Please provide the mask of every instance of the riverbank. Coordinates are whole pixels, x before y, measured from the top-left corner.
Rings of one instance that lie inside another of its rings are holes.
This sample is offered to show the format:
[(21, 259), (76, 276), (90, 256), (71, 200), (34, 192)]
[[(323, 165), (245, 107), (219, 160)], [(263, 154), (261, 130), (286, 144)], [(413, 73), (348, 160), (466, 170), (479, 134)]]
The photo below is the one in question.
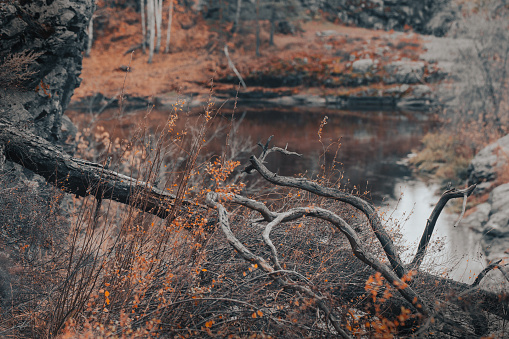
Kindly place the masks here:
[(203, 19), (195, 18), (195, 25), (188, 29), (175, 30), (172, 34), (172, 46), (169, 54), (155, 54), (152, 65), (147, 63), (148, 57), (140, 48), (128, 53), (141, 40), (137, 19), (138, 14), (127, 10), (122, 13), (127, 19), (121, 29), (104, 31), (98, 35), (90, 56), (83, 61), (82, 83), (75, 93), (72, 104), (74, 109), (98, 110), (106, 104), (114, 105), (121, 92), (128, 99), (127, 104), (136, 103), (144, 105), (153, 104), (161, 108), (171, 107), (178, 98), (185, 99), (190, 107), (201, 106), (212, 97), (217, 102), (236, 99), (238, 105), (294, 106), (298, 105), (344, 109), (376, 108), (427, 111), (433, 110), (438, 105), (434, 91), (436, 86), (446, 76), (433, 56), (428, 56), (428, 45), (435, 37), (419, 35), (410, 31), (400, 32), (367, 29), (336, 24), (321, 19), (302, 21), (296, 34), (275, 34), (274, 45), (270, 45), (267, 30), (262, 30), (260, 57), (255, 57), (254, 43), (255, 37), (252, 32), (244, 31), (228, 39), (229, 55), (246, 84), (246, 88), (239, 86), (239, 80), (229, 65), (223, 49), (225, 39), (221, 34), (213, 31)]
[(469, 184), (477, 184), (477, 199), (480, 203), (472, 208), (467, 218), (463, 221), (464, 227), (468, 227), (478, 234), (480, 243), (489, 263), (500, 261), (500, 269), (492, 274), (498, 277), (497, 281), (509, 281), (509, 270), (506, 266), (509, 260), (509, 211), (507, 207), (509, 203), (509, 134), (482, 149), (472, 160), (469, 167)]

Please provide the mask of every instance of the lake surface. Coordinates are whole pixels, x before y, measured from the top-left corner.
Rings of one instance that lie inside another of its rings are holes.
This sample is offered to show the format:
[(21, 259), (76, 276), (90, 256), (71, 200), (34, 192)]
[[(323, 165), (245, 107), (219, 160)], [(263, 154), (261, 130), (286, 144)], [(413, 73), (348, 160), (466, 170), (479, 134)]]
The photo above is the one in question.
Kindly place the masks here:
[[(267, 166), (282, 175), (292, 175), (305, 172), (308, 177), (322, 174), (324, 166), (328, 169), (327, 174), (334, 181), (338, 180), (343, 188), (363, 194), (383, 212), (387, 227), (400, 227), (403, 237), (402, 241), (409, 246), (404, 256), (407, 263), (411, 260), (433, 207), (438, 200), (439, 187), (435, 184), (428, 184), (414, 177), (404, 161), (413, 150), (417, 149), (424, 134), (437, 125), (428, 115), (414, 112), (342, 111), (319, 108), (258, 108), (247, 109), (223, 109), (223, 116), (215, 117), (219, 125), (230, 126), (232, 119), (237, 125), (236, 140), (242, 139), (246, 145), (254, 145), (260, 141), (264, 144), (269, 136), (275, 135), (271, 144), (300, 153), (301, 157), (272, 154), (267, 158)], [(423, 263), (435, 273), (448, 274), (451, 278), (465, 282), (472, 282), (485, 265), (475, 234), (461, 226), (453, 227), (457, 216), (443, 212), (438, 221), (432, 240), (438, 240), (439, 244)], [(120, 119), (112, 119), (116, 112), (112, 110), (103, 113), (99, 118), (103, 125), (115, 123), (121, 129), (114, 129), (120, 133), (135, 128), (142, 119), (150, 126), (156, 127), (164, 124), (169, 114), (169, 110), (154, 110), (147, 115), (146, 110), (127, 114)], [(207, 145), (205, 152), (220, 154), (225, 145), (224, 136)], [(196, 114), (188, 114), (176, 127), (183, 129), (198, 119)], [(240, 160), (246, 161), (249, 154), (243, 154)], [(327, 124), (323, 125), (325, 116)], [(333, 172), (329, 170), (334, 164)]]

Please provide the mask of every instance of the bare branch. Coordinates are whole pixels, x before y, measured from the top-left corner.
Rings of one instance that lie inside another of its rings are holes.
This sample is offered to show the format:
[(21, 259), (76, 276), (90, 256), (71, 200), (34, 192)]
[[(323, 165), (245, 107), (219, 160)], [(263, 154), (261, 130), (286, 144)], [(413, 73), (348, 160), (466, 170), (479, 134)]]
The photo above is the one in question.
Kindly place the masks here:
[(501, 259), (492, 263), (481, 271), (471, 286), (474, 287), (478, 286), (482, 280), (490, 271), (499, 267), (498, 265), (502, 262), (502, 259)]
[(453, 226), (454, 227), (458, 226), (463, 217), (466, 210), (466, 207), (468, 195), (466, 194), (463, 195), (463, 200), (462, 211), (460, 215), (457, 220)]
[[(264, 240), (271, 250), (277, 267), (279, 266), (276, 249), (269, 238), (270, 232), (274, 226), (282, 222), (295, 220), (304, 216), (310, 216), (322, 219), (330, 222), (341, 232), (345, 235), (350, 243), (354, 255), (366, 264), (382, 274), (392, 286), (396, 288), (401, 295), (421, 313), (425, 315), (430, 313), (425, 303), (415, 291), (398, 277), (388, 266), (382, 263), (363, 246), (361, 241), (354, 229), (345, 221), (331, 211), (317, 207), (297, 207), (283, 213), (272, 213), (277, 216), (266, 227), (263, 233)], [(229, 195), (225, 200), (233, 203), (237, 203), (236, 196)], [(240, 199), (239, 204), (245, 205), (246, 199)]]
[(441, 212), (449, 200), (454, 198), (458, 198), (466, 196), (470, 196), (476, 187), (476, 185), (474, 184), (463, 190), (458, 190), (454, 188), (444, 192), (432, 212), (428, 220), (424, 231), (422, 236), (415, 256), (412, 261), (410, 265), (413, 268), (419, 268), (421, 264), (426, 253), (426, 250), (428, 245), (435, 226), (439, 216)]
[(230, 68), (235, 73), (244, 89), (248, 88), (247, 87), (242, 77), (235, 66), (229, 55), (227, 45), (225, 45), (224, 48), (224, 53), (228, 61), (228, 64)]
[(384, 228), (378, 215), (374, 207), (364, 200), (351, 194), (343, 192), (337, 189), (324, 187), (315, 182), (302, 178), (295, 178), (279, 176), (266, 168), (258, 158), (251, 156), (250, 160), (251, 166), (255, 169), (268, 181), (274, 184), (282, 186), (293, 187), (305, 190), (320, 196), (331, 198), (351, 205), (363, 212), (367, 217), (374, 232), (381, 244), (397, 276), (401, 278), (406, 274), (406, 270), (402, 263), (396, 248), (392, 240), (389, 236)]
[(291, 288), (305, 294), (314, 299), (320, 309), (325, 312), (337, 332), (344, 338), (352, 338), (345, 330), (343, 330), (340, 325), (339, 320), (329, 309), (322, 297), (319, 296), (306, 286), (304, 286), (294, 283), (289, 282), (285, 279), (273, 274), (277, 271), (262, 258), (254, 254), (241, 243), (235, 236), (231, 230), (229, 224), (227, 211), (221, 204), (217, 202), (219, 196), (217, 193), (211, 192), (207, 196), (206, 201), (207, 205), (216, 209), (218, 213), (219, 224), (228, 241), (233, 248), (247, 261), (258, 264), (260, 268), (269, 274), (269, 276), (286, 288)]

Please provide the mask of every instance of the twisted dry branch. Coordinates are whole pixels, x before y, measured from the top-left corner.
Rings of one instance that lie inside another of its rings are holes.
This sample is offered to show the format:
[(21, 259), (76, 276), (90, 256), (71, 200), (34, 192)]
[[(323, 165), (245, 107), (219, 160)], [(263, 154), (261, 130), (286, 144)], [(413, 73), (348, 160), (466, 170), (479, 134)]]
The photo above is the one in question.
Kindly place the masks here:
[(458, 190), (454, 188), (444, 192), (432, 212), (429, 219), (428, 218), (427, 223), (419, 244), (416, 254), (413, 259), (410, 265), (413, 268), (419, 268), (424, 258), (430, 239), (439, 216), (447, 203), (450, 199), (463, 197), (465, 202), (466, 197), (470, 196), (477, 186), (474, 184), (463, 190)]
[(314, 292), (307, 286), (295, 283), (284, 277), (274, 274), (276, 271), (266, 260), (261, 257), (254, 254), (241, 243), (235, 236), (231, 230), (228, 218), (228, 214), (223, 205), (218, 202), (219, 194), (212, 192), (207, 194), (206, 201), (207, 205), (217, 210), (218, 216), (219, 224), (229, 243), (245, 260), (257, 265), (268, 274), (273, 279), (287, 289), (291, 289), (302, 293), (308, 296), (314, 300), (319, 308), (325, 313), (336, 331), (344, 338), (352, 338), (341, 326), (338, 318), (329, 308), (326, 304), (325, 299)]
[(396, 275), (401, 278), (408, 272), (403, 264), (395, 245), (383, 226), (374, 206), (362, 199), (351, 194), (332, 188), (322, 186), (315, 182), (302, 178), (295, 178), (280, 176), (272, 172), (255, 156), (250, 157), (251, 166), (261, 174), (267, 181), (280, 186), (292, 187), (305, 190), (314, 194), (344, 202), (356, 208), (364, 213), (367, 217), (370, 225), (372, 229), (382, 246)]
[(227, 202), (238, 204), (261, 211), (268, 217), (269, 222), (266, 226), (262, 236), (265, 242), (271, 250), (274, 260), (275, 266), (281, 270), (275, 247), (270, 239), (270, 231), (277, 225), (282, 222), (292, 221), (301, 218), (305, 216), (309, 216), (328, 221), (347, 237), (353, 252), (356, 257), (366, 264), (382, 274), (393, 287), (411, 304), (415, 307), (417, 311), (425, 315), (429, 315), (429, 310), (422, 298), (406, 283), (399, 278), (388, 266), (381, 262), (369, 251), (364, 247), (356, 231), (345, 221), (334, 213), (326, 209), (315, 207), (300, 207), (294, 208), (282, 213), (270, 212), (268, 208), (262, 203), (237, 195), (216, 193), (214, 199), (222, 199)]

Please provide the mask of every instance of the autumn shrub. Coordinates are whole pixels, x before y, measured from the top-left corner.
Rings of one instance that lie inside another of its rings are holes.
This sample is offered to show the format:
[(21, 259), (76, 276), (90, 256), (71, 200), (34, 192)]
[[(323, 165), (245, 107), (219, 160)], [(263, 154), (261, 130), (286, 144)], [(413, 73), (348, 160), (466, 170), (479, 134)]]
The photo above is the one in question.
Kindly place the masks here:
[[(246, 189), (239, 176), (240, 163), (229, 159), (228, 151), (219, 157), (201, 156), (214, 114), (209, 105), (193, 134), (190, 130), (176, 140), (175, 120), (178, 112), (171, 114), (163, 132), (156, 137), (141, 127), (129, 141), (113, 140), (109, 132), (99, 127), (84, 129), (77, 137), (79, 156), (107, 164), (111, 169), (134, 175), (141, 180), (171, 191), (181, 201), (167, 207), (173, 211), (167, 219), (162, 219), (137, 209), (107, 200), (99, 202), (93, 198), (64, 197), (68, 212), (62, 210), (62, 197), (56, 189), (50, 189), (50, 199), (33, 200), (34, 190), (18, 187), (12, 195), (1, 196), (1, 202), (12, 212), (2, 216), (2, 225), (16, 225), (7, 239), (17, 245), (11, 249), (20, 257), (10, 255), (22, 271), (11, 277), (13, 297), (0, 326), (1, 334), (16, 337), (50, 337), (75, 338), (160, 336), (164, 337), (245, 336), (309, 337), (331, 335), (326, 314), (316, 311), (315, 300), (282, 289), (258, 267), (240, 260), (215, 225), (215, 213), (203, 207), (203, 197), (207, 192), (238, 193)], [(365, 292), (365, 280), (352, 281), (352, 274), (366, 269), (366, 280), (370, 271), (351, 256), (351, 251), (342, 236), (325, 223), (309, 219), (284, 225), (273, 232), (273, 239), (284, 261), (284, 269), (297, 272), (320, 292), (333, 307), (355, 312), (359, 296), (343, 294), (344, 284), (357, 284), (360, 292)], [(296, 189), (270, 190), (270, 194), (257, 190), (259, 198), (268, 202), (274, 209), (297, 205), (319, 205), (335, 211), (358, 228), (364, 240), (380, 255), (383, 251), (361, 217), (352, 207), (330, 202)], [(263, 256), (270, 253), (261, 243), (259, 226), (253, 222), (253, 211), (239, 208), (231, 215), (236, 235), (251, 248), (257, 248)], [(170, 176), (167, 170), (176, 143), (186, 156)], [(235, 146), (235, 136), (230, 132), (228, 139), (230, 148), (243, 149)], [(195, 207), (187, 207), (182, 204), (183, 200), (197, 202)]]
[(46, 303), (51, 297), (58, 280), (60, 259), (67, 254), (67, 234), (70, 228), (70, 224), (66, 218), (66, 212), (62, 207), (66, 200), (62, 193), (27, 171), (23, 172), (17, 165), (6, 164), (5, 169), (0, 175), (0, 223), (1, 227), (0, 240), (2, 247), (0, 254), (0, 274), (1, 278), (0, 291), (0, 336), (4, 337), (21, 335), (30, 337), (36, 334), (40, 325), (39, 312), (44, 311)]

